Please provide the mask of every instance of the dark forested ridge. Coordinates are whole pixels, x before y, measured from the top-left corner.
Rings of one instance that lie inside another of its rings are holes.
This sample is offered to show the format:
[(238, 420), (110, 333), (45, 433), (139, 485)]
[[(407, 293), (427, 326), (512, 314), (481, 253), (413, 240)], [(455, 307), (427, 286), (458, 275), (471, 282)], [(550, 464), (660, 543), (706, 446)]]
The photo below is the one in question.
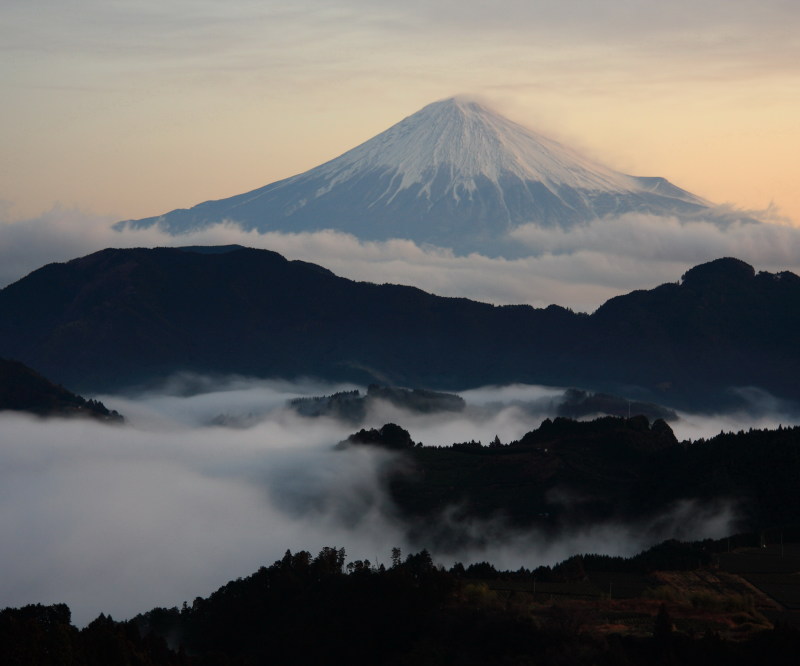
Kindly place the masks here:
[(122, 421), (122, 417), (116, 411), (107, 409), (100, 401), (84, 398), (67, 390), (61, 386), (54, 384), (22, 363), (0, 358), (0, 411), (7, 410), (31, 413), (40, 416), (86, 416), (105, 421), (114, 422)]
[(377, 402), (382, 401), (413, 413), (424, 414), (447, 412), (459, 412), (465, 410), (466, 402), (458, 395), (427, 390), (380, 386), (371, 384), (363, 396), (359, 390), (342, 391), (328, 396), (303, 397), (290, 400), (288, 405), (300, 415), (310, 417), (327, 416), (354, 423), (363, 422), (370, 408)]
[(800, 427), (721, 433), (711, 439), (679, 442), (663, 419), (650, 424), (643, 415), (631, 418), (607, 417), (582, 422), (564, 418), (546, 419), (540, 427), (509, 443), (467, 441), (444, 447), (419, 446), (398, 424), (386, 424), (381, 429), (359, 430), (338, 446), (381, 446), (396, 453), (396, 464), (386, 472), (387, 487), (408, 526), (409, 534), (417, 543), (447, 547), (475, 539), (474, 521), (480, 520), (479, 540), (501, 539), (508, 531), (535, 528), (550, 537), (580, 529), (613, 524), (639, 525), (639, 532), (657, 534), (660, 521), (668, 520), (672, 533), (686, 538), (703, 525), (703, 519), (728, 512), (739, 529), (762, 530), (800, 521)]
[[(286, 259), (273, 252), (240, 248), (217, 254), (168, 248), (102, 251), (71, 262), (46, 266), (0, 292), (0, 351), (29, 363), (57, 380), (74, 386), (110, 389), (157, 379), (177, 370), (279, 377), (317, 377), (370, 383), (375, 377), (391, 379), (382, 383), (406, 386), (470, 385), (502, 381), (532, 338), (551, 349), (556, 330), (546, 324), (554, 314), (529, 308), (499, 308), (463, 299), (440, 298), (410, 287), (358, 283), (335, 276), (322, 267)], [(509, 352), (499, 354), (492, 348), (506, 341)]]
[(482, 385), (520, 382), (571, 386), (630, 394), (674, 406), (700, 408), (721, 406), (736, 399), (730, 387), (756, 386), (785, 399), (800, 400), (800, 359), (793, 336), (800, 323), (800, 278), (791, 273), (759, 273), (736, 259), (721, 259), (689, 270), (680, 282), (611, 299), (592, 315), (578, 314), (560, 307), (494, 306), (463, 299), (438, 297), (410, 287), (352, 282), (313, 264), (287, 260), (273, 252), (231, 246), (223, 248), (108, 249), (67, 263), (47, 265), (0, 291), (0, 353), (32, 365), (56, 381), (83, 390), (108, 390), (153, 381), (179, 370), (289, 378), (309, 376), (332, 380), (456, 390)]
[(405, 556), (395, 547), (388, 565), (359, 560), (347, 563), (344, 548), (324, 547), (316, 557), (306, 551), (293, 552), (246, 578), (231, 581), (207, 597), (172, 608), (156, 608), (122, 623), (102, 614), (81, 631), (71, 625), (69, 607), (33, 605), (0, 611), (0, 661), (10, 666), (37, 664), (96, 666), (115, 664), (168, 665), (330, 664), (377, 665), (427, 664), (444, 666), (452, 664), (622, 665), (795, 664), (800, 632), (784, 623), (791, 616), (742, 577), (719, 568), (721, 543), (664, 543), (631, 559), (579, 555), (553, 567), (499, 571), (488, 562), (446, 568), (434, 562), (426, 550)]

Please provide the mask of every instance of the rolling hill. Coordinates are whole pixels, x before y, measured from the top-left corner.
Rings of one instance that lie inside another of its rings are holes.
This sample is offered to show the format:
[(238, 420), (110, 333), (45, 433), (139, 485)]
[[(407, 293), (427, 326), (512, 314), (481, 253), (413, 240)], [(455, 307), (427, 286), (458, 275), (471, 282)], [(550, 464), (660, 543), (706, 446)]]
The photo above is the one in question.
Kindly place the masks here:
[(709, 408), (736, 402), (744, 390), (760, 389), (786, 400), (800, 400), (800, 360), (793, 335), (800, 325), (800, 279), (792, 273), (759, 273), (739, 259), (722, 259), (690, 269), (679, 282), (613, 298), (589, 316), (558, 307), (498, 306), (463, 299), (439, 297), (411, 287), (353, 282), (307, 262), (289, 261), (274, 252), (230, 246), (223, 248), (108, 249), (62, 264), (49, 264), (0, 291), (0, 354), (23, 361), (61, 383), (80, 390), (103, 391), (160, 380), (177, 371), (289, 378), (314, 377), (331, 380), (450, 390), (486, 385), (524, 382), (602, 390), (674, 406)]

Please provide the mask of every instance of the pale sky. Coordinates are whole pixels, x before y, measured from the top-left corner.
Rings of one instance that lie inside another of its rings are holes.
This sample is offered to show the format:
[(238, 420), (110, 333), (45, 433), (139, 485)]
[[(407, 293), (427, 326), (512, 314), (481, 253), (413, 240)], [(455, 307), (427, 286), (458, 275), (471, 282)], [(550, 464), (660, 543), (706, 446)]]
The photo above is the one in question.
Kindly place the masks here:
[(240, 193), (316, 166), (371, 137), (430, 102), (456, 94), (474, 94), (523, 125), (562, 140), (617, 169), (636, 175), (659, 175), (709, 200), (759, 210), (771, 204), (800, 224), (800, 194), (795, 185), (800, 144), (800, 4), (793, 0), (550, 0), (460, 1), (301, 0), (290, 3), (248, 0), (38, 0), (5, 0), (0, 9), (0, 77), (3, 93), (0, 116), (0, 220), (13, 221), (36, 217), (56, 204), (117, 219), (138, 218)]

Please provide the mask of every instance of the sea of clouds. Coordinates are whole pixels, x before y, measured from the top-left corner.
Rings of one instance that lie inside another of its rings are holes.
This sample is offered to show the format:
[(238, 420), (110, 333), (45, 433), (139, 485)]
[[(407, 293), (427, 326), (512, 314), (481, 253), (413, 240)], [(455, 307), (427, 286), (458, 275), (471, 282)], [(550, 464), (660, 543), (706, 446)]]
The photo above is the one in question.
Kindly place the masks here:
[(436, 294), (502, 304), (525, 303), (540, 307), (554, 303), (589, 313), (614, 295), (678, 280), (692, 266), (721, 257), (738, 257), (760, 270), (800, 272), (800, 229), (787, 224), (773, 211), (762, 211), (757, 215), (770, 223), (737, 222), (744, 212), (717, 210), (713, 221), (681, 221), (675, 218), (636, 214), (598, 220), (566, 230), (525, 225), (511, 232), (515, 245), (524, 256), (512, 259), (475, 253), (462, 257), (445, 248), (418, 245), (411, 241), (398, 239), (381, 242), (360, 241), (353, 236), (332, 230), (297, 234), (245, 231), (233, 223), (220, 223), (202, 231), (173, 236), (154, 228), (116, 231), (110, 227), (115, 220), (57, 207), (35, 219), (0, 224), (0, 288), (47, 263), (72, 259), (108, 247), (139, 247), (236, 244), (273, 250), (289, 258), (317, 263), (342, 276), (356, 280), (413, 285)]
[[(0, 556), (5, 571), (0, 581), (0, 607), (39, 603), (68, 602), (77, 624), (84, 624), (103, 612), (121, 620), (156, 606), (174, 606), (208, 594), (229, 580), (247, 575), (279, 559), (287, 549), (317, 552), (324, 546), (345, 547), (349, 560), (360, 559), (387, 564), (392, 546), (409, 553), (427, 546), (438, 563), (489, 561), (499, 567), (515, 569), (555, 563), (582, 551), (629, 556), (666, 538), (722, 537), (734, 528), (735, 506), (682, 503), (647, 525), (610, 523), (564, 533), (555, 541), (533, 531), (510, 530), (501, 519), (458, 524), (447, 509), (438, 519), (443, 529), (456, 529), (466, 536), (461, 542), (422, 542), (411, 525), (400, 519), (383, 482), (393, 453), (373, 447), (334, 448), (358, 427), (328, 418), (302, 418), (286, 406), (291, 398), (351, 389), (350, 385), (293, 384), (236, 377), (217, 379), (183, 375), (169, 379), (158, 390), (132, 395), (97, 396), (126, 416), (126, 424), (117, 427), (88, 420), (43, 420), (11, 413), (0, 413)], [(413, 439), (433, 446), (474, 439), (486, 444), (498, 436), (504, 443), (518, 438), (549, 416), (560, 389), (532, 386), (489, 387), (462, 393), (468, 405), (465, 412), (419, 415), (380, 402), (371, 408), (363, 425), (374, 428), (393, 421), (408, 429)], [(679, 438), (709, 436), (728, 429), (790, 422), (789, 414), (761, 412), (756, 404), (749, 412), (722, 417), (685, 415), (673, 425)]]

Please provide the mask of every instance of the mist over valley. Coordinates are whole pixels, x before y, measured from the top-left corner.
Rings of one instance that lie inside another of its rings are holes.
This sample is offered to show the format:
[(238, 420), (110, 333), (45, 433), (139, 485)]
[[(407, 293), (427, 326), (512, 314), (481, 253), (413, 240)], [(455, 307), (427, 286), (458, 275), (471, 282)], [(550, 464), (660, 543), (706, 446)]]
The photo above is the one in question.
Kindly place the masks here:
[[(580, 552), (630, 556), (667, 538), (697, 539), (723, 536), (744, 527), (746, 510), (734, 496), (670, 501), (639, 517), (613, 512), (607, 515), (528, 523), (511, 520), (507, 506), (469, 508), (453, 495), (434, 510), (409, 508), (392, 489), (392, 474), (409, 472), (405, 451), (378, 446), (338, 446), (359, 429), (378, 429), (397, 422), (422, 447), (409, 452), (434, 455), (459, 442), (481, 442), (487, 454), (495, 438), (506, 445), (539, 428), (543, 420), (556, 418), (565, 397), (564, 389), (519, 385), (463, 391), (464, 409), (429, 413), (400, 408), (386, 400), (372, 400), (358, 423), (326, 416), (301, 416), (291, 401), (354, 391), (366, 396), (366, 387), (177, 374), (148, 392), (96, 396), (101, 402), (125, 415), (124, 425), (107, 425), (91, 419), (39, 419), (8, 411), (0, 414), (3, 501), (2, 530), (17, 537), (3, 542), (2, 555), (7, 571), (0, 594), (7, 604), (68, 602), (76, 624), (86, 623), (102, 612), (125, 618), (156, 605), (173, 605), (280, 558), (286, 549), (317, 551), (330, 544), (345, 547), (349, 558), (387, 564), (392, 546), (408, 553), (427, 547), (434, 559), (445, 564), (489, 561), (501, 568), (550, 566)], [(670, 426), (680, 440), (712, 436), (724, 428), (775, 427), (793, 415), (767, 412), (752, 404), (751, 411), (717, 416), (680, 413)], [(546, 493), (547, 512), (581, 505), (590, 486), (559, 484)]]

